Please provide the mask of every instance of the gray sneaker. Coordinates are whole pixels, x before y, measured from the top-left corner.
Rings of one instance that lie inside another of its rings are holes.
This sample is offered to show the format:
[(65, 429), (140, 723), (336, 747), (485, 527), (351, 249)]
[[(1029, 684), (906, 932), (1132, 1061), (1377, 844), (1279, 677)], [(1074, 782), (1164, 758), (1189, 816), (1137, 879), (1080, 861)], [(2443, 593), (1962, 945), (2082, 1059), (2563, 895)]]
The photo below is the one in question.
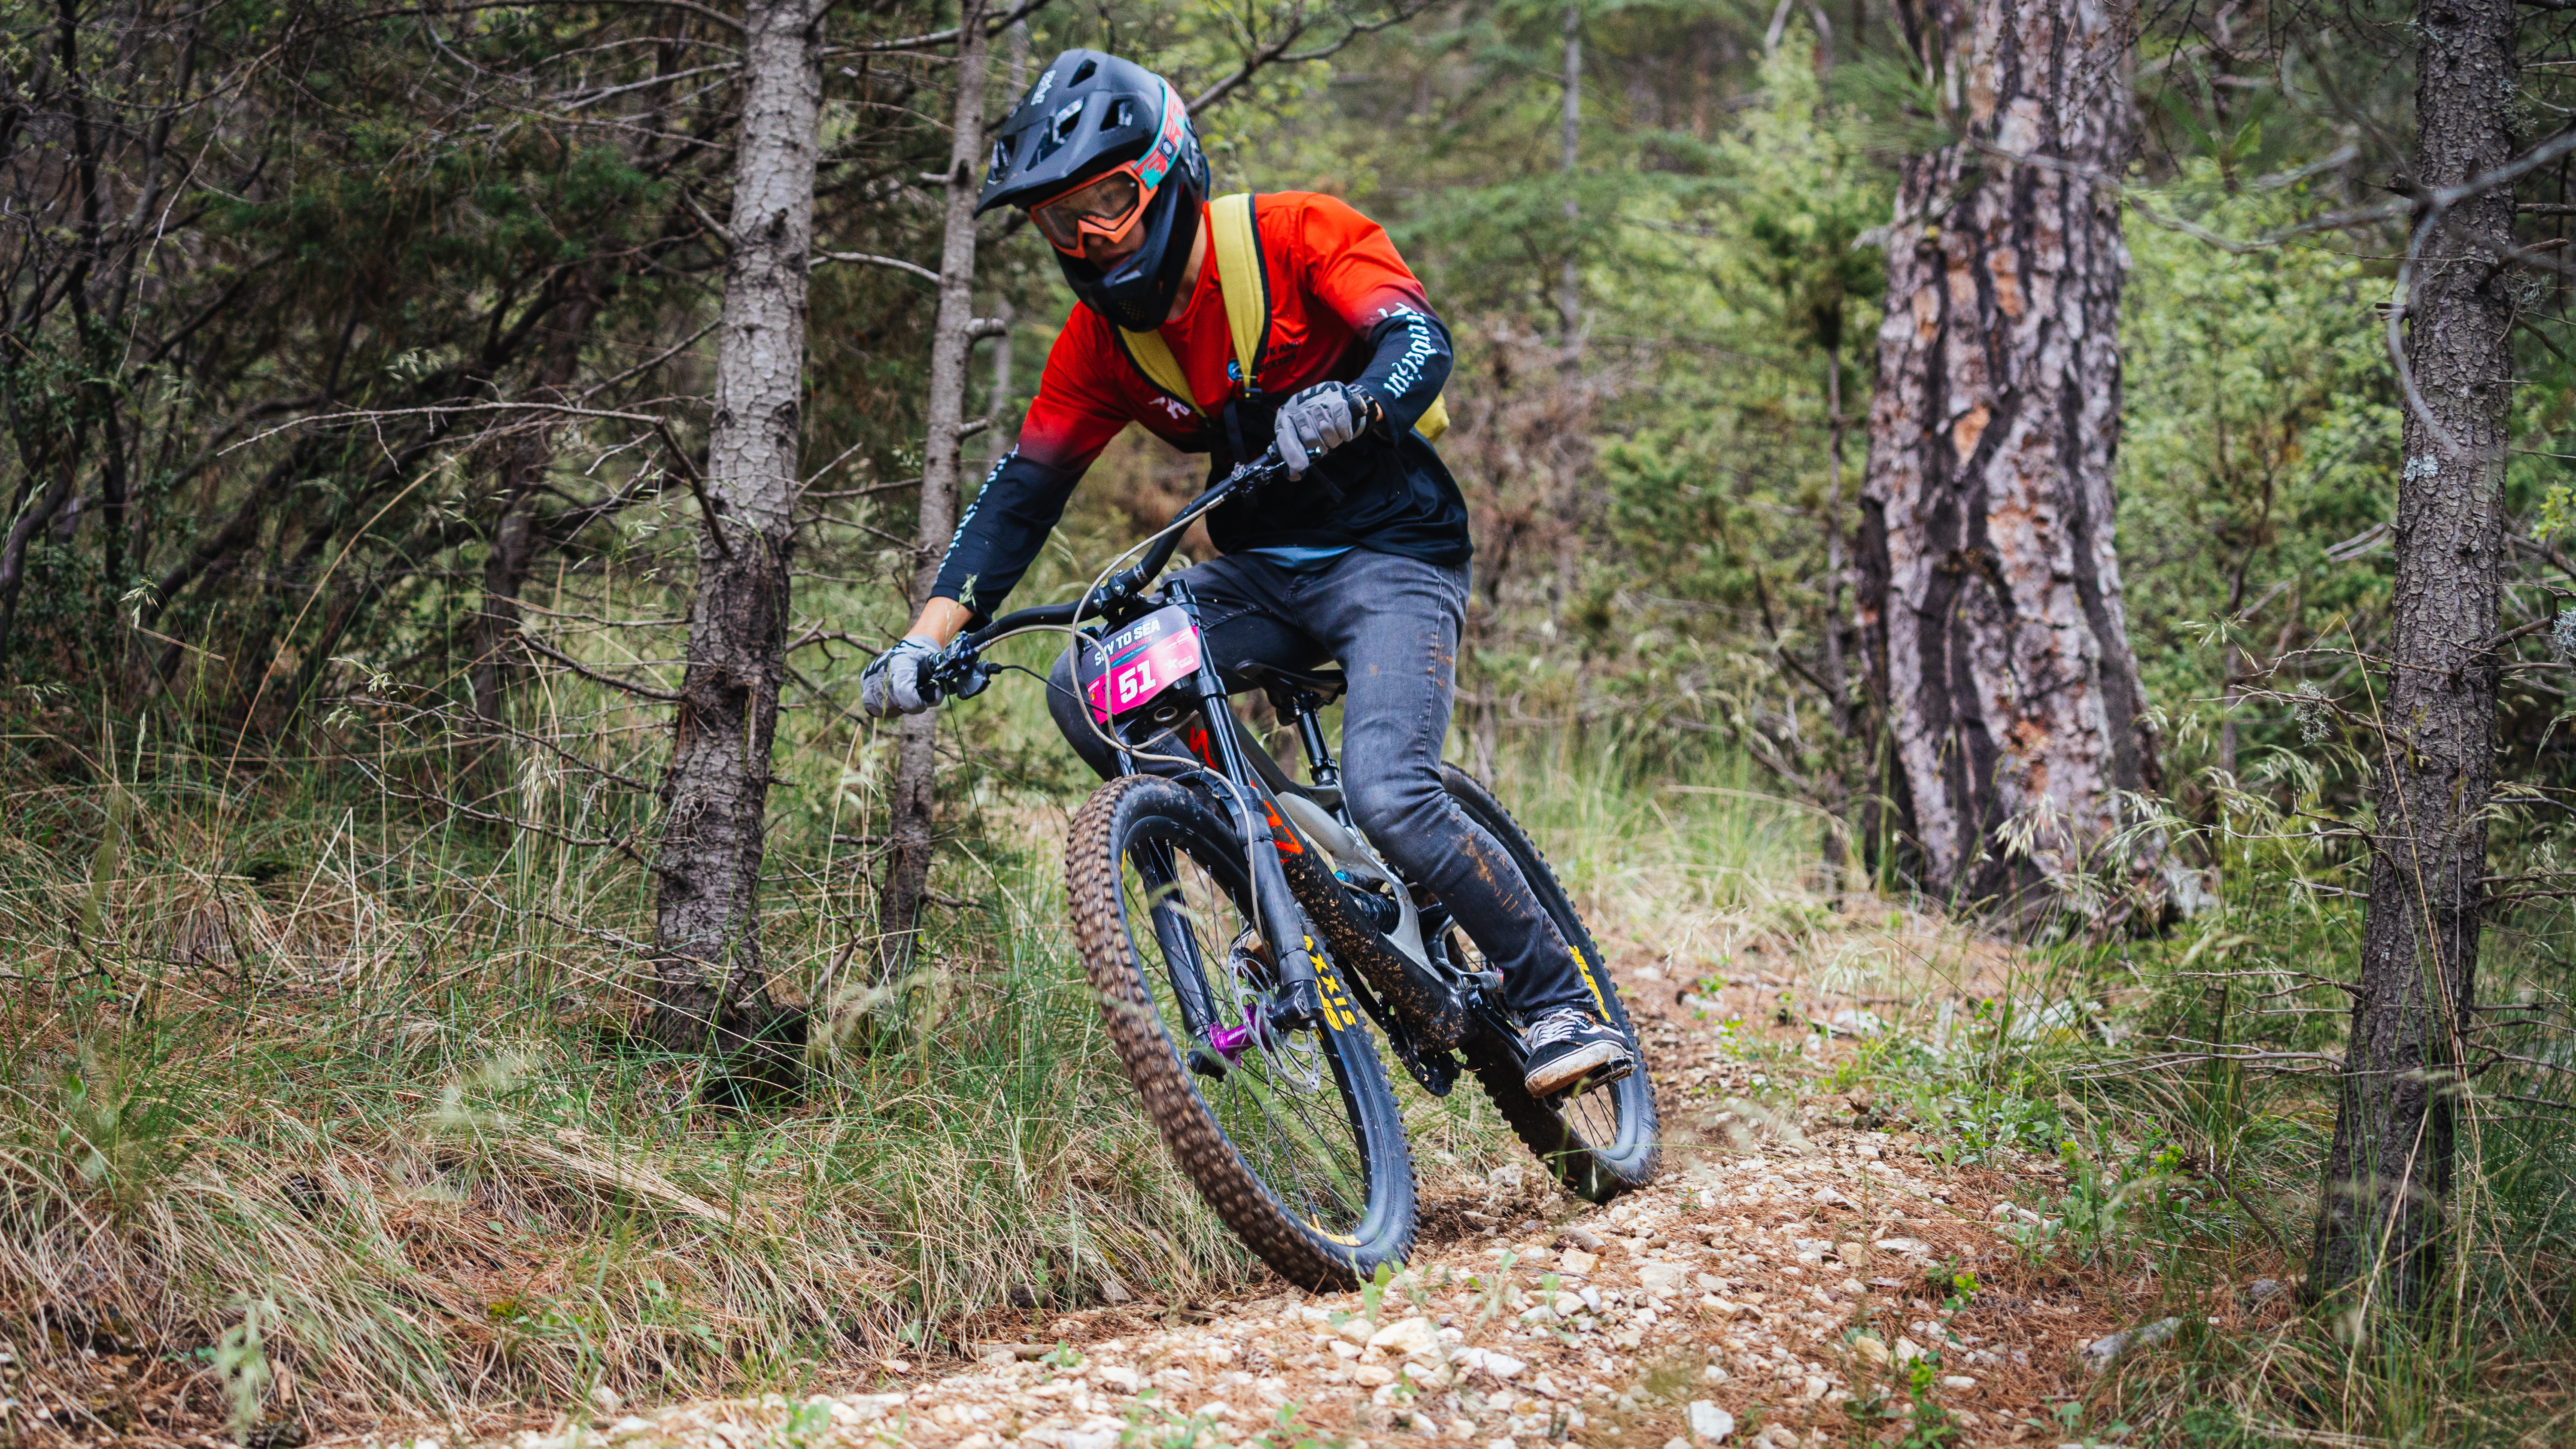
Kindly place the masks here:
[(1523, 1043), (1527, 1059), (1525, 1086), (1532, 1095), (1543, 1099), (1559, 1095), (1583, 1084), (1603, 1084), (1624, 1078), (1635, 1068), (1634, 1054), (1626, 1035), (1579, 1008), (1565, 1007), (1546, 1012), (1533, 1021), (1524, 1034)]

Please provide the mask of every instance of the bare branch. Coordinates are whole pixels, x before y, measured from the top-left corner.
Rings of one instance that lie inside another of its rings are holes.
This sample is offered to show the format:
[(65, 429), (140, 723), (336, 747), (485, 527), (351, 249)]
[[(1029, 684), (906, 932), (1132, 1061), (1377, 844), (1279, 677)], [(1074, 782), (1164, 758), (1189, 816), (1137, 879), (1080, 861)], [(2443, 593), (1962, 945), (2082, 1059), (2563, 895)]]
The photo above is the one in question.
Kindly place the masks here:
[(901, 259), (859, 252), (818, 252), (813, 259), (813, 263), (839, 262), (872, 265), (903, 271), (936, 283), (940, 280), (938, 271)]
[[(835, 48), (825, 53), (827, 58), (855, 54), (872, 54), (915, 49), (953, 43), (959, 38), (961, 27), (950, 27), (944, 30), (896, 39)], [(1003, 16), (986, 23), (986, 35), (999, 36), (1011, 26), (1045, 6), (1050, 0), (1024, 0), (1021, 4)]]
[(668, 703), (681, 702), (686, 696), (680, 692), (640, 684), (598, 671), (524, 632), (516, 636), (522, 645), (592, 681), (642, 697)]

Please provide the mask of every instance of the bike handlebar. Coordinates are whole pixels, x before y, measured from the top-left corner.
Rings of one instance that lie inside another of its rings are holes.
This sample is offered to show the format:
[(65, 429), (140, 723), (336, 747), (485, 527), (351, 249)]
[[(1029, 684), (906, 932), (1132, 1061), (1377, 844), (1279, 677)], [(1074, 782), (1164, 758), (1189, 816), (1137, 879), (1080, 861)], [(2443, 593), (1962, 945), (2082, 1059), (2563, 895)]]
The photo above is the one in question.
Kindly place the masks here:
[(931, 681), (955, 698), (967, 698), (981, 692), (990, 678), (979, 657), (985, 646), (1006, 635), (1031, 628), (1067, 627), (1107, 613), (1111, 608), (1144, 592), (1176, 553), (1187, 524), (1236, 496), (1248, 496), (1291, 475), (1275, 446), (1260, 457), (1244, 463), (1178, 510), (1138, 563), (1115, 573), (1078, 601), (1030, 607), (1007, 613), (961, 636), (946, 649), (931, 668)]

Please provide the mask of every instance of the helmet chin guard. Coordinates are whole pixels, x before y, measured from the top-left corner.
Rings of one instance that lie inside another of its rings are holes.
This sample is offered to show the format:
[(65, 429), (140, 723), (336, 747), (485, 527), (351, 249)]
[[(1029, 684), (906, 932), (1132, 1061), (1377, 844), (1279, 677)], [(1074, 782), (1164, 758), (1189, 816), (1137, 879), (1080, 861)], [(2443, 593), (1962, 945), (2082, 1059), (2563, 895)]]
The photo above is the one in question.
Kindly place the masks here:
[(1056, 252), (1061, 271), (1080, 300), (1126, 331), (1150, 331), (1163, 323), (1180, 289), (1201, 223), (1203, 199), (1194, 187), (1166, 183), (1147, 207), (1144, 244), (1106, 275), (1083, 258)]
[(1056, 250), (1060, 270), (1079, 299), (1124, 330), (1143, 331), (1161, 325), (1179, 291), (1210, 184), (1209, 168), (1178, 94), (1161, 78), (1125, 59), (1077, 48), (1062, 53), (1042, 72), (998, 131), (977, 210), (1037, 205), (1128, 161), (1139, 161), (1139, 181), (1153, 190), (1140, 223), (1145, 233), (1141, 246), (1106, 274), (1082, 258)]

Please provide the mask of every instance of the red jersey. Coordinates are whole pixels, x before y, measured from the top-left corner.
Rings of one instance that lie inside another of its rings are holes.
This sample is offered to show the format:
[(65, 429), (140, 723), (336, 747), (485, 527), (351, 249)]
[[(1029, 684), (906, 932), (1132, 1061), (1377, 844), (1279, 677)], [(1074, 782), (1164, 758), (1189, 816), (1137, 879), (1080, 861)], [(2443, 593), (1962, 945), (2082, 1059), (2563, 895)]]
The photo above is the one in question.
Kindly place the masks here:
[[(1269, 333), (1256, 369), (1257, 392), (1283, 398), (1317, 382), (1355, 380), (1367, 358), (1367, 336), (1397, 309), (1428, 313), (1424, 291), (1382, 228), (1339, 199), (1321, 193), (1261, 193), (1253, 214), (1271, 296)], [(1087, 306), (1076, 305), (1050, 352), (1041, 383), (1019, 438), (1019, 451), (1035, 463), (1078, 473), (1089, 465), (1128, 422), (1136, 421), (1185, 451), (1209, 451), (1220, 442), (1213, 420), (1237, 392), (1228, 374), (1235, 359), (1214, 249), (1210, 247), (1185, 312), (1158, 329), (1192, 386), (1198, 414), (1148, 380), (1122, 349), (1111, 323)]]
[(1192, 388), (1190, 401), (1165, 394), (1126, 353), (1110, 321), (1078, 304), (1056, 339), (1015, 450), (998, 465), (962, 519), (931, 592), (968, 603), (979, 617), (1000, 606), (1035, 557), (1084, 471), (1124, 426), (1136, 421), (1184, 451), (1212, 453), (1220, 471), (1238, 446), (1251, 454), (1268, 445), (1276, 409), (1297, 391), (1322, 382), (1348, 383), (1383, 409), (1382, 425), (1315, 461), (1305, 479), (1225, 504), (1208, 515), (1210, 537), (1222, 551), (1269, 545), (1367, 549), (1445, 564), (1464, 564), (1472, 553), (1464, 501), (1435, 451), (1411, 426), (1439, 395), (1452, 361), (1447, 334), (1383, 229), (1337, 198), (1311, 193), (1266, 193), (1254, 198), (1253, 215), (1270, 308), (1263, 352), (1253, 363), (1258, 392), (1240, 396), (1231, 378), (1233, 343), (1213, 245), (1182, 315), (1157, 329)]

